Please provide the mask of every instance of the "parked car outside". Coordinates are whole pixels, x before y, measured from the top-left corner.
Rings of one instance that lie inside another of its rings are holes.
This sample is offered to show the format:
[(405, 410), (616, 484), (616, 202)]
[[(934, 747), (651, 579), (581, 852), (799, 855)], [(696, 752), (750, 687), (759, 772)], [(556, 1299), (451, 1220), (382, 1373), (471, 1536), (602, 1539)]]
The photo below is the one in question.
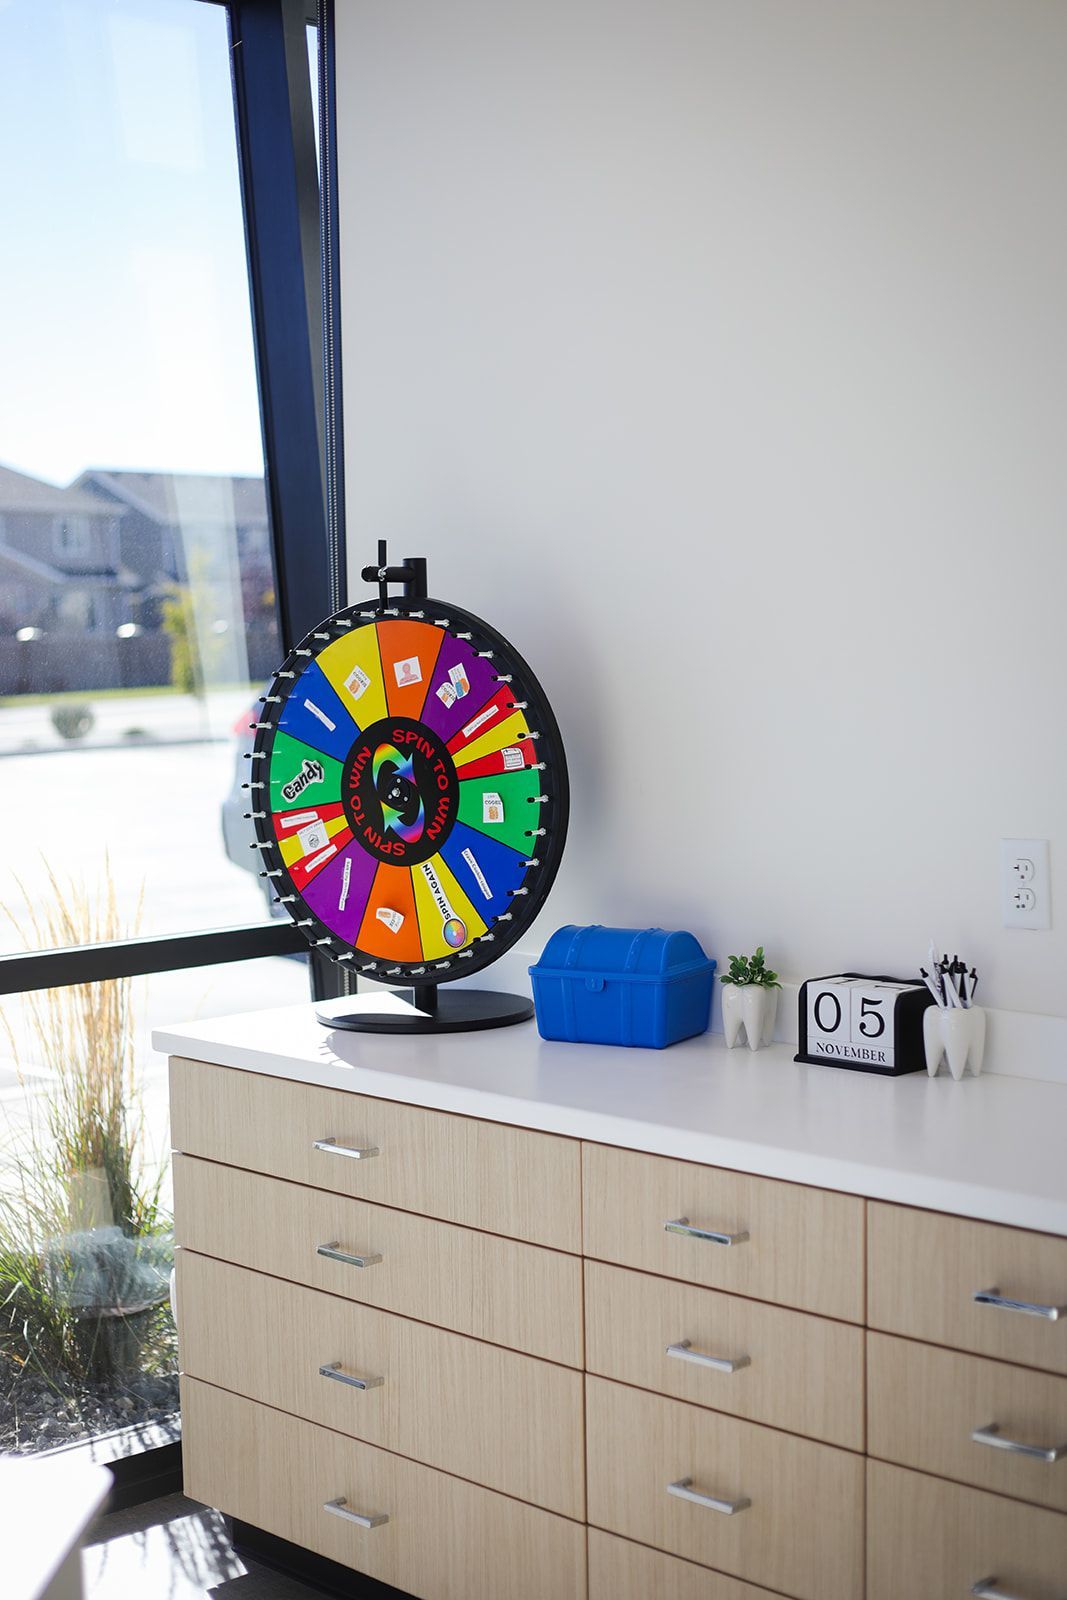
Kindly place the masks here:
[(233, 724), (234, 762), (231, 786), (221, 804), (221, 822), (225, 854), (240, 869), (255, 873), (270, 915), (276, 918), (286, 918), (286, 909), (279, 904), (271, 879), (258, 877), (261, 867), (261, 853), (254, 848), (256, 839), (253, 823), (247, 814), (252, 810), (251, 791), (241, 787), (250, 781), (251, 762), (246, 759), (253, 749), (254, 733), (252, 726), (258, 719), (258, 702), (253, 701), (247, 709), (242, 711)]

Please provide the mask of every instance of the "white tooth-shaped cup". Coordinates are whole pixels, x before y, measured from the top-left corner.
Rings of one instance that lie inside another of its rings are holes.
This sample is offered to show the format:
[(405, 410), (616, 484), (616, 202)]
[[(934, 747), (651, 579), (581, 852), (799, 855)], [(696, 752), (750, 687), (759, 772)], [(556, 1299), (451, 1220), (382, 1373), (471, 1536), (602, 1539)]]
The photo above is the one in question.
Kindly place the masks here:
[(738, 1044), (743, 1036), (752, 1051), (770, 1045), (773, 1040), (779, 990), (760, 985), (729, 985), (720, 986), (725, 1042), (730, 1049)]
[(749, 1050), (754, 1050), (768, 1046), (773, 1040), (778, 998), (778, 991), (774, 988), (752, 985), (742, 987), (742, 1011)]
[(942, 1008), (935, 1005), (927, 1008), (924, 1014), (924, 1043), (928, 1076), (936, 1076), (942, 1060), (946, 1058), (953, 1079), (960, 1080), (968, 1068), (975, 1077), (982, 1071), (986, 1031), (986, 1017), (982, 1007), (958, 1008)]
[(725, 1042), (728, 1048), (734, 1048), (739, 1042), (743, 1026), (743, 1019), (740, 987), (733, 984), (721, 986), (720, 991)]

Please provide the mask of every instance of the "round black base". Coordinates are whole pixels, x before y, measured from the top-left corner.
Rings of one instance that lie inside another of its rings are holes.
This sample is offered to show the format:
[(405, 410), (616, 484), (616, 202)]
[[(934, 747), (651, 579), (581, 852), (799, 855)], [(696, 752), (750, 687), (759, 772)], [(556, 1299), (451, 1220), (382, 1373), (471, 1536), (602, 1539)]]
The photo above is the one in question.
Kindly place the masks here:
[(345, 997), (316, 1004), (316, 1017), (324, 1026), (351, 1031), (400, 1034), (415, 1034), (489, 1029), (525, 1022), (534, 1016), (533, 1003), (521, 996), (488, 991), (442, 987)]

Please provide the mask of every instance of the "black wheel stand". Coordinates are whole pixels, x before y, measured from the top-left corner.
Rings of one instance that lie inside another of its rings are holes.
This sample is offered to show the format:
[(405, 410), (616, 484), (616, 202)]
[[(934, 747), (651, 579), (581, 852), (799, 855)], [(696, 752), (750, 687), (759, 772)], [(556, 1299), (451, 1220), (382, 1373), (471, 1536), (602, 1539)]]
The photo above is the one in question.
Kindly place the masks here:
[(364, 995), (343, 997), (316, 1004), (316, 1019), (327, 1027), (349, 1031), (400, 1034), (424, 1034), (458, 1031), (474, 1031), (517, 1024), (531, 1019), (534, 1014), (533, 1002), (521, 996), (491, 991), (455, 988), (450, 986), (424, 985), (390, 992), (380, 991)]

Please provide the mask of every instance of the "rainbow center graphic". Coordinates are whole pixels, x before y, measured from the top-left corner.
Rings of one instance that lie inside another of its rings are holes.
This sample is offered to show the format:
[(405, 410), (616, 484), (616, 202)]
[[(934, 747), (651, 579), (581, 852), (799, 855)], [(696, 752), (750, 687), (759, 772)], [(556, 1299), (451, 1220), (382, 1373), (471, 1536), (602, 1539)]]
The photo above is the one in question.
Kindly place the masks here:
[(412, 844), (421, 839), (425, 826), (425, 810), (414, 772), (413, 758), (404, 756), (392, 744), (382, 743), (374, 752), (372, 767), (374, 787), (381, 803), (384, 829), (391, 830), (407, 843)]

